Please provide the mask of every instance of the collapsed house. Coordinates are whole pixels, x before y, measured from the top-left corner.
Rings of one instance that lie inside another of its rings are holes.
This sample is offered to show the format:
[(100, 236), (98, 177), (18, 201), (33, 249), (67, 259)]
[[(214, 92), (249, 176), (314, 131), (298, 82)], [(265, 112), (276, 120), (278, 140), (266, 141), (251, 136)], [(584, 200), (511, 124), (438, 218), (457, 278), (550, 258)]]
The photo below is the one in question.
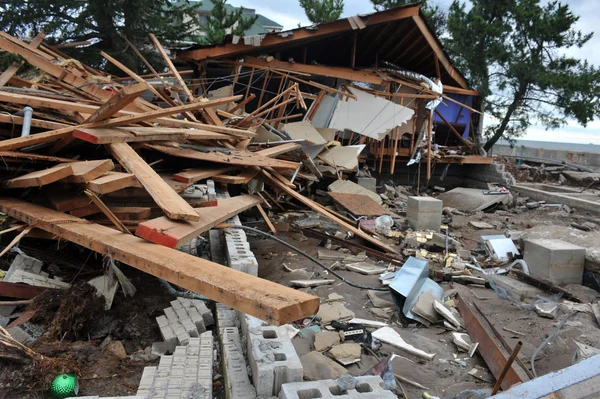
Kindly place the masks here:
[[(226, 43), (189, 49), (176, 55), (194, 68), (179, 71), (155, 36), (150, 37), (169, 69), (159, 73), (132, 47), (152, 73), (141, 77), (107, 53), (104, 58), (128, 76), (122, 79), (83, 64), (44, 43), (44, 33), (27, 42), (0, 32), (0, 49), (28, 61), (25, 67), (17, 61), (0, 75), (1, 194), (0, 199), (0, 363), (0, 397), (5, 389), (10, 397), (38, 397), (49, 389), (56, 398), (76, 397), (76, 376), (83, 394), (91, 397), (178, 398), (301, 398), (488, 397), (517, 398), (529, 391), (535, 399), (557, 394), (588, 397), (597, 393), (600, 311), (597, 292), (586, 287), (598, 282), (597, 220), (565, 204), (529, 198), (506, 168), (480, 152), (481, 115), (479, 97), (452, 64), (415, 5), (289, 31), (249, 37), (229, 37)], [(460, 186), (447, 191), (420, 184), (433, 178), (436, 165), (477, 165), (478, 174), (466, 168), (464, 181), (495, 181), (485, 191)], [(392, 175), (406, 168), (421, 175), (413, 187), (370, 176), (369, 170)], [(586, 196), (599, 198), (590, 184)]]

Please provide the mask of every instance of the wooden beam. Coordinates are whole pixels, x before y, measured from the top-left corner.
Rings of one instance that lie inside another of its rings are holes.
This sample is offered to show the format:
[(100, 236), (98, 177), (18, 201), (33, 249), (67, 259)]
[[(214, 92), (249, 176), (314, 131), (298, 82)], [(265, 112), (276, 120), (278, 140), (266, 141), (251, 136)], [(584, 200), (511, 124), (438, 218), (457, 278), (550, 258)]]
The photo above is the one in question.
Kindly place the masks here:
[(173, 175), (173, 178), (178, 181), (191, 184), (201, 180), (207, 179), (217, 175), (224, 174), (231, 171), (235, 170), (235, 167), (229, 166), (222, 167), (218, 166), (218, 167), (195, 169), (186, 170)]
[[(95, 105), (91, 105), (80, 102), (59, 100), (57, 99), (31, 95), (6, 92), (2, 91), (0, 94), (0, 102), (5, 102), (13, 104), (19, 104), (31, 106), (37, 108), (46, 108), (54, 110), (60, 110), (74, 112), (78, 112), (88, 114), (92, 114), (100, 108)], [(131, 114), (131, 112), (119, 112), (120, 116)]]
[(470, 89), (464, 77), (456, 70), (455, 70), (438, 41), (435, 37), (419, 14), (416, 15), (412, 16), (413, 20), (416, 24), (430, 46), (438, 58), (439, 61), (450, 76), (464, 89)]
[(188, 148), (176, 147), (176, 143), (172, 143), (173, 146), (150, 144), (146, 144), (143, 146), (172, 156), (231, 165), (250, 166), (268, 166), (276, 168), (289, 169), (295, 169), (300, 165), (295, 162), (272, 159), (259, 153), (254, 153), (247, 151), (240, 151), (233, 149), (223, 149), (220, 147), (216, 147), (207, 151), (199, 151)]
[(108, 159), (103, 160), (85, 161), (74, 162), (69, 164), (73, 171), (71, 175), (62, 180), (65, 182), (70, 183), (87, 183), (111, 171), (114, 167), (112, 160)]
[(194, 102), (194, 97), (189, 89), (183, 80), (181, 76), (166, 53), (164, 49), (161, 44), (155, 36), (154, 34), (150, 33), (150, 37), (154, 45), (161, 55), (163, 59), (177, 80), (188, 97), (188, 102)]
[[(177, 114), (191, 110), (206, 107), (210, 107), (225, 104), (234, 101), (239, 100), (242, 96), (237, 96), (213, 100), (203, 103), (196, 102), (175, 107), (158, 109), (142, 113), (115, 118), (105, 121), (91, 123), (78, 126), (72, 126), (42, 133), (0, 141), (0, 151), (17, 149), (37, 144), (59, 140), (70, 135), (76, 128), (103, 128), (119, 126), (150, 120), (168, 121), (168, 119), (159, 119), (162, 117)], [(246, 132), (246, 137), (253, 137), (256, 133)], [(236, 128), (235, 131), (240, 131)]]
[(198, 221), (199, 217), (192, 207), (163, 180), (127, 143), (114, 143), (107, 146), (111, 153), (127, 171), (135, 175), (137, 179), (144, 187), (157, 204), (165, 213), (170, 219), (180, 219), (194, 221)]
[(346, 79), (352, 81), (361, 81), (381, 85), (384, 79), (369, 71), (355, 70), (349, 68), (315, 65), (309, 65), (275, 60), (268, 62), (264, 59), (245, 55), (243, 65), (252, 66), (259, 68), (275, 68), (289, 72), (299, 72), (337, 78)]
[(240, 195), (229, 199), (219, 200), (218, 205), (214, 207), (202, 208), (196, 208), (195, 210), (199, 216), (199, 220), (194, 222), (180, 221), (173, 221), (165, 217), (161, 217), (143, 222), (139, 224), (135, 234), (140, 237), (157, 244), (171, 248), (178, 248), (190, 241), (191, 239), (238, 214), (245, 210), (255, 206), (261, 202), (261, 198), (251, 195)]
[(20, 200), (6, 198), (0, 200), (0, 210), (12, 217), (30, 223), (35, 223), (36, 227), (100, 253), (112, 257), (116, 260), (194, 292), (275, 325), (281, 325), (316, 314), (319, 306), (319, 298), (194, 256), (172, 249), (150, 243), (138, 237), (121, 233), (113, 229)]
[(470, 148), (472, 148), (472, 144), (466, 141), (454, 127), (442, 114), (441, 112), (440, 112), (436, 109), (434, 112), (439, 116), (454, 134), (463, 144)]
[[(253, 49), (258, 49), (262, 52), (268, 53), (271, 49), (281, 45), (290, 45), (299, 46), (305, 42), (312, 41), (327, 37), (339, 35), (353, 30), (352, 26), (346, 18), (320, 24), (317, 29), (311, 29), (303, 28), (295, 29), (292, 37), (281, 37), (275, 33), (267, 34), (261, 43), (260, 47), (255, 47), (241, 43), (235, 44), (218, 45), (210, 48), (186, 51), (178, 56), (182, 59), (198, 61), (213, 58), (226, 57), (230, 57), (247, 52)], [(419, 14), (419, 6), (397, 8), (388, 10), (370, 15), (365, 25), (368, 27), (412, 17)]]
[(85, 190), (84, 192), (102, 213), (122, 232), (126, 234), (131, 234), (127, 227), (118, 219), (104, 203), (96, 194), (89, 190)]
[(266, 212), (260, 204), (257, 204), (256, 206), (260, 213), (273, 235), (278, 235), (278, 233), (276, 229), (268, 216)]
[[(31, 122), (31, 126), (34, 127), (55, 130), (70, 126), (63, 123), (54, 122), (38, 119), (32, 118)], [(4, 114), (0, 113), (0, 123), (8, 123), (18, 125), (23, 125), (24, 118), (19, 116), (11, 115)]]
[(56, 182), (73, 174), (73, 170), (69, 164), (60, 164), (53, 167), (43, 170), (33, 172), (6, 181), (2, 183), (2, 186), (6, 188), (16, 188), (39, 187)]
[(298, 193), (270, 175), (269, 173), (263, 170), (263, 174), (268, 182), (273, 186), (289, 195), (318, 213), (336, 223), (346, 230), (365, 240), (386, 252), (398, 254), (397, 250), (385, 244), (381, 241), (345, 222), (311, 200)]
[(480, 94), (478, 91), (470, 89), (465, 89), (457, 87), (446, 85), (444, 85), (443, 88), (444, 93), (449, 93), (465, 95), (476, 96), (480, 96)]
[(141, 185), (133, 174), (118, 172), (109, 172), (109, 173), (87, 183), (86, 187), (91, 191), (101, 195), (109, 193), (130, 187), (141, 187)]
[(66, 158), (50, 156), (36, 154), (34, 153), (29, 153), (6, 151), (0, 151), (0, 159), (6, 158), (19, 159), (23, 160), (25, 162), (29, 161), (34, 162), (40, 161), (41, 162), (46, 162), (67, 163), (76, 162), (75, 160)]
[(121, 142), (138, 142), (161, 141), (183, 141), (187, 139), (194, 140), (216, 140), (229, 139), (232, 137), (226, 134), (207, 131), (187, 129), (169, 128), (160, 128), (132, 127), (130, 128), (89, 129), (76, 129), (73, 133), (73, 137), (94, 144), (105, 144)]
[[(118, 218), (121, 220), (142, 220), (147, 219), (151, 216), (152, 208), (148, 207), (109, 207), (110, 211)], [(92, 203), (84, 207), (74, 209), (68, 212), (75, 217), (84, 217), (96, 214), (101, 212), (100, 208), (93, 203)]]
[(149, 85), (145, 83), (139, 83), (132, 85), (123, 87), (91, 115), (83, 122), (86, 123), (99, 122), (108, 119), (124, 108), (149, 89)]
[(15, 75), (22, 64), (15, 61), (0, 75), (0, 87), (4, 86), (11, 78)]
[(221, 174), (212, 176), (212, 180), (222, 183), (227, 184), (246, 184), (256, 176), (260, 172), (260, 168), (246, 168), (243, 172), (236, 176)]

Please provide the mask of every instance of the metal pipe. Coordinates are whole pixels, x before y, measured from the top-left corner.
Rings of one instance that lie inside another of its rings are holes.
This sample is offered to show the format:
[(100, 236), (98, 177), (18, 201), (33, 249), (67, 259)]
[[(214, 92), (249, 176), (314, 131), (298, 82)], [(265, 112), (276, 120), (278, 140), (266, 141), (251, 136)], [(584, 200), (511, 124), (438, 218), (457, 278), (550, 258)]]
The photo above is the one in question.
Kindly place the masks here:
[(24, 137), (29, 136), (30, 132), (31, 122), (33, 114), (33, 109), (28, 106), (23, 109), (24, 116), (22, 128), (21, 137)]
[(511, 367), (520, 350), (523, 342), (519, 341), (514, 348), (504, 367), (497, 380), (492, 391), (491, 395), (495, 395), (498, 391), (503, 380), (506, 375)]

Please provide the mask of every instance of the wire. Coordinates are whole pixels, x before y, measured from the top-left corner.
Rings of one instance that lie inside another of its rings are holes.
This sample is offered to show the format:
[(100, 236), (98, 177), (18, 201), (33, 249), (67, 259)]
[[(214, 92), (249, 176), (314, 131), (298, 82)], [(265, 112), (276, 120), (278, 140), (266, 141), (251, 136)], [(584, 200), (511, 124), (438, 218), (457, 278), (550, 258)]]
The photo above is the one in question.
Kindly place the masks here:
[(531, 363), (531, 367), (533, 375), (537, 378), (537, 375), (535, 367), (535, 359), (540, 350), (546, 345), (557, 335), (560, 330), (564, 325), (569, 318), (577, 312), (570, 312), (566, 317), (556, 328), (549, 336), (533, 353), (530, 361)]
[(220, 228), (237, 228), (241, 229), (265, 236), (278, 242), (301, 255), (310, 260), (324, 269), (339, 279), (343, 282), (355, 288), (379, 291), (389, 291), (388, 288), (365, 286), (354, 283), (348, 280), (332, 269), (324, 264), (305, 252), (301, 250), (289, 243), (273, 235), (251, 227), (239, 225), (227, 225)]

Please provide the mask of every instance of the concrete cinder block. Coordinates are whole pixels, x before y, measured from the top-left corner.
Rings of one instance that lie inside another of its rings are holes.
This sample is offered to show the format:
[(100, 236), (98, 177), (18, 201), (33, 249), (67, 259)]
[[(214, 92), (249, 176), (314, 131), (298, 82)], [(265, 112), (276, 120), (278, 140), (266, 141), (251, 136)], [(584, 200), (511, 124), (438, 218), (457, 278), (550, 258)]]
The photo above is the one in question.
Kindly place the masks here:
[(370, 177), (358, 177), (357, 180), (357, 184), (367, 189), (376, 193), (377, 192), (376, 187), (377, 183), (376, 182), (376, 178)]
[(218, 302), (216, 305), (217, 325), (217, 329), (221, 330), (228, 327), (234, 327), (239, 328), (240, 324), (238, 316), (236, 311)]
[(524, 259), (528, 266), (531, 275), (549, 280), (557, 284), (568, 283), (574, 283), (581, 284), (585, 260), (586, 249), (561, 240), (549, 239), (530, 239), (524, 241)]
[(344, 391), (339, 388), (336, 380), (325, 380), (306, 382), (289, 383), (283, 384), (279, 397), (281, 399), (299, 399), (314, 398), (333, 399), (337, 398), (350, 399), (372, 399), (370, 398), (392, 399), (397, 397), (391, 391), (382, 389), (383, 381), (380, 376), (362, 376), (355, 378), (357, 384), (354, 389)]
[(222, 368), (224, 376), (225, 391), (227, 399), (255, 399), (257, 395), (248, 375), (247, 368), (246, 359), (243, 354), (239, 331), (237, 327), (228, 327), (220, 330), (220, 336), (222, 348)]
[(253, 383), (258, 396), (277, 396), (281, 389), (282, 384), (290, 382), (298, 382), (303, 380), (303, 367), (287, 332), (284, 328), (269, 325), (254, 326), (251, 320), (247, 327), (247, 347), (248, 359), (252, 372)]
[(430, 230), (439, 231), (441, 223), (443, 203), (442, 201), (429, 197), (422, 197), (413, 196), (408, 197), (407, 212), (407, 220), (411, 228), (415, 230)]
[(194, 299), (192, 302), (193, 305), (202, 317), (204, 321), (205, 326), (207, 327), (211, 326), (215, 324), (215, 321), (212, 312), (208, 308), (203, 300)]

